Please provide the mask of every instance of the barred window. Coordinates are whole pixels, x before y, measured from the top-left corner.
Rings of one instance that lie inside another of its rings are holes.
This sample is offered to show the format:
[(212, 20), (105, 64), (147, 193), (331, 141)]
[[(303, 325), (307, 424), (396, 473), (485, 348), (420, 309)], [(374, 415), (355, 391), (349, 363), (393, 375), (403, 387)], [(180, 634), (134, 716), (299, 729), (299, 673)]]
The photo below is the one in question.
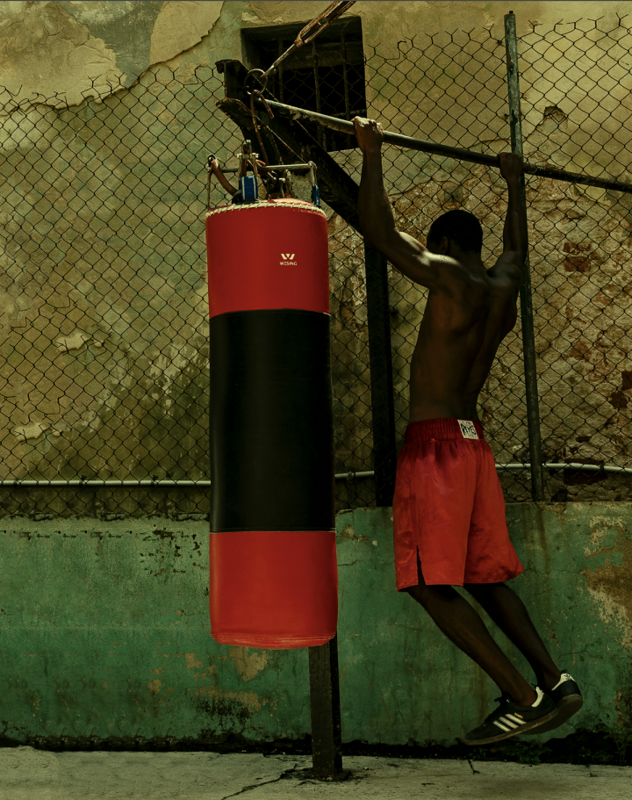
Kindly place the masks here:
[[(299, 48), (279, 65), (279, 69), (268, 81), (267, 88), (282, 102), (348, 120), (357, 115), (366, 116), (364, 61), (361, 20), (354, 17), (337, 21), (320, 33), (315, 40)], [(249, 68), (267, 69), (279, 56), (289, 48), (304, 24), (242, 29), (243, 60)], [(322, 146), (329, 151), (345, 149), (355, 146), (355, 138), (346, 134), (314, 126), (314, 132)]]

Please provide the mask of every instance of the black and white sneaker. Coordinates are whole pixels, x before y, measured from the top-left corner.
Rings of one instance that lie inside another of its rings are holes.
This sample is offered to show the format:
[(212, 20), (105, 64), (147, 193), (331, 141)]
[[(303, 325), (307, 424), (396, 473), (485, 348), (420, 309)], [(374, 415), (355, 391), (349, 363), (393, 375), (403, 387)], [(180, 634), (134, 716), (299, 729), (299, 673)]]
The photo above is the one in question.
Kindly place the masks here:
[(508, 694), (504, 693), (497, 700), (500, 704), (498, 708), (488, 716), (481, 725), (467, 733), (462, 740), (467, 745), (480, 745), (493, 743), (526, 732), (554, 719), (557, 713), (553, 700), (544, 693), (537, 685), (536, 688), (537, 699), (532, 706), (522, 706), (513, 702)]
[(570, 674), (563, 672), (559, 682), (550, 690), (546, 692), (555, 705), (557, 715), (552, 719), (544, 723), (536, 729), (525, 731), (523, 732), (527, 734), (537, 734), (552, 730), (566, 722), (569, 718), (580, 710), (583, 704), (583, 699), (578, 686)]

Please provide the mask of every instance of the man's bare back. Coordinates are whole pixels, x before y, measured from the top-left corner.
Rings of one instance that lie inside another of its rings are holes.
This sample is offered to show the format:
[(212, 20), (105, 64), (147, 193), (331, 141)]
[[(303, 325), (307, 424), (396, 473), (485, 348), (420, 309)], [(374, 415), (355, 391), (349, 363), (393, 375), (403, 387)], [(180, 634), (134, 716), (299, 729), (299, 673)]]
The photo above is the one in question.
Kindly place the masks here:
[(502, 276), (497, 277), (493, 267), (486, 275), (474, 277), (467, 292), (453, 296), (445, 293), (430, 292), (410, 367), (410, 422), (429, 419), (450, 418), (477, 420), (477, 402), (479, 394), (487, 378), (500, 343), (514, 326), (517, 318), (516, 302), (517, 294), (515, 284)]

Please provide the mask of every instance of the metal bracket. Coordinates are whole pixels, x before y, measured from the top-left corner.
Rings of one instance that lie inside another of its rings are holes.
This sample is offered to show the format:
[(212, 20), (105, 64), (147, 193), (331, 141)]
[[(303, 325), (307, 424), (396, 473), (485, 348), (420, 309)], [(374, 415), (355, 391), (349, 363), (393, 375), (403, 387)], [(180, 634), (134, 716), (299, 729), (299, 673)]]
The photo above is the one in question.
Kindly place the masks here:
[[(256, 111), (262, 127), (269, 129), (260, 131), (267, 148), (269, 138), (276, 134), (278, 147), (284, 150), (283, 157), (305, 163), (313, 162), (318, 164), (319, 199), (325, 202), (349, 224), (361, 233), (357, 209), (358, 185), (334, 160), (319, 144), (302, 123), (276, 113), (272, 119), (263, 108)], [(218, 102), (217, 107), (239, 126), (245, 139), (256, 139), (246, 93), (243, 89), (243, 84), (248, 72), (241, 62), (234, 60), (217, 61), (217, 69), (224, 74), (226, 98)]]

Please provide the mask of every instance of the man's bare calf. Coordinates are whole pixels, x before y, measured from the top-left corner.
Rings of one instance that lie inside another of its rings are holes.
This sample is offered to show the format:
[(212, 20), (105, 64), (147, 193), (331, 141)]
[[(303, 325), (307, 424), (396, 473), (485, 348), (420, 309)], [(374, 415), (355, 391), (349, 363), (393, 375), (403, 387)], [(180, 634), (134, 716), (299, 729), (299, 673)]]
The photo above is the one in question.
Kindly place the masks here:
[[(527, 706), (536, 701), (536, 693), (505, 655), (493, 639), (478, 613), (451, 585), (427, 585), (419, 568), (419, 584), (405, 590), (426, 609), (434, 621), (446, 636), (481, 667), (499, 687), (502, 692), (507, 692), (515, 704)], [(524, 604), (510, 588), (501, 583), (489, 584), (467, 584), (463, 587), (476, 599), (501, 629), (525, 656), (533, 668), (539, 685), (546, 689), (553, 687), (561, 676), (533, 625)]]

